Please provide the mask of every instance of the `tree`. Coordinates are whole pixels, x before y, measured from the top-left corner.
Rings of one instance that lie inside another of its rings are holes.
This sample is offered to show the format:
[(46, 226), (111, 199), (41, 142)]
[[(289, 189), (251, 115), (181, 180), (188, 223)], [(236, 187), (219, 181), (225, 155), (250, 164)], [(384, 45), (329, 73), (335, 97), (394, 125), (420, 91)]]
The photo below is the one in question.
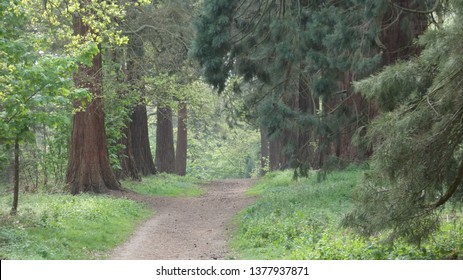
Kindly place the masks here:
[[(109, 163), (109, 157), (106, 139), (106, 129), (104, 119), (104, 114), (102, 100), (103, 95), (102, 88), (103, 83), (102, 66), (101, 44), (96, 42), (92, 42), (93, 56), (92, 62), (87, 65), (80, 64), (78, 70), (75, 76), (75, 83), (78, 88), (85, 88), (92, 94), (92, 99), (87, 106), (78, 101), (74, 101), (74, 107), (78, 109), (83, 107), (83, 109), (76, 113), (73, 118), (70, 153), (66, 182), (70, 186), (71, 193), (75, 194), (83, 192), (94, 192), (98, 193), (105, 192), (109, 189), (118, 190), (120, 185)], [(73, 14), (73, 24), (74, 36), (82, 38), (97, 35), (92, 27), (88, 24), (84, 18), (90, 16), (94, 13), (90, 11), (86, 16), (79, 13)], [(88, 8), (88, 3), (81, 3), (83, 9)]]
[[(191, 71), (187, 61), (188, 42), (191, 31), (190, 19), (194, 1), (155, 1), (141, 9), (133, 9), (130, 13), (130, 19), (125, 27), (124, 33), (129, 35), (131, 39), (129, 43), (132, 62), (137, 65), (136, 69), (137, 73), (134, 82), (139, 84), (138, 90), (142, 92), (142, 100), (138, 103), (154, 103), (158, 108), (158, 112), (165, 110), (169, 114), (178, 107), (188, 103), (188, 97), (185, 92), (180, 92), (179, 88), (188, 84), (191, 80), (190, 75)], [(187, 129), (178, 130), (180, 140), (185, 140), (178, 144), (182, 151), (179, 155), (183, 166), (182, 170), (186, 169), (186, 145)], [(165, 129), (173, 128), (172, 121), (160, 117), (157, 129), (163, 128), (163, 132), (159, 131), (159, 135), (164, 138), (173, 136), (173, 131), (165, 131)], [(156, 165), (163, 166), (170, 166), (175, 165), (175, 161), (169, 162), (171, 157), (156, 156)], [(158, 142), (161, 147), (173, 150), (163, 152), (156, 148), (156, 153), (175, 155), (172, 145), (162, 145)], [(171, 84), (173, 78), (178, 87)], [(141, 88), (148, 88), (147, 92)], [(168, 81), (166, 87), (164, 81)], [(146, 150), (143, 154), (149, 154)], [(181, 133), (185, 133), (184, 137)]]
[(175, 165), (175, 173), (180, 176), (186, 176), (187, 158), (187, 103), (181, 103), (178, 110), (177, 133), (177, 139)]
[(155, 167), (151, 150), (148, 134), (148, 122), (146, 106), (145, 104), (138, 104), (135, 108), (132, 114), (131, 119), (130, 128), (132, 140), (132, 145), (134, 148), (134, 158), (137, 169), (143, 176), (153, 175), (157, 173), (156, 167)]
[(87, 0), (59, 1), (48, 0), (50, 1), (27, 1), (36, 12), (40, 11), (35, 17), (35, 21), (46, 24), (53, 32), (56, 45), (65, 45), (66, 51), (72, 56), (78, 58), (79, 65), (74, 77), (75, 84), (83, 91), (89, 93), (89, 101), (75, 100), (70, 152), (66, 181), (72, 193), (89, 192), (104, 192), (110, 189), (119, 189), (120, 185), (111, 169), (106, 137), (103, 105), (102, 101), (103, 93), (103, 85), (102, 68), (103, 64), (101, 52), (102, 44), (122, 45), (128, 41), (117, 29), (120, 21), (125, 15), (124, 8), (131, 5), (137, 5), (145, 1), (139, 1), (135, 3), (127, 2), (118, 5), (112, 2)]
[(21, 1), (0, 1), (0, 34), (2, 39), (0, 42), (0, 143), (9, 147), (13, 147), (14, 161), (14, 194), (12, 210), (13, 214), (17, 213), (19, 189), (20, 145), (25, 142), (34, 141), (33, 128), (40, 124), (49, 125), (60, 123), (60, 117), (55, 114), (50, 114), (47, 109), (59, 107), (69, 103), (72, 98), (83, 98), (72, 90), (72, 82), (71, 75), (75, 68), (74, 60), (69, 57), (47, 54), (48, 44), (41, 38), (40, 34), (35, 35), (26, 32), (30, 23), (24, 11), (25, 7)]
[(383, 112), (371, 125), (367, 136), (375, 150), (371, 164), (372, 170), (367, 173), (363, 184), (356, 194), (356, 208), (345, 220), (345, 224), (350, 226), (367, 235), (387, 230), (390, 241), (403, 237), (418, 244), (431, 233), (439, 227), (441, 209), (450, 199), (460, 197), (463, 180), (463, 163), (462, 159), (463, 133), (463, 104), (461, 84), (463, 69), (461, 45), (461, 32), (463, 25), (463, 7), (461, 1), (450, 1), (452, 19), (438, 28), (430, 28), (420, 39), (420, 44), (424, 49), (420, 55), (387, 67), (377, 75), (357, 83), (356, 88), (367, 97), (375, 101)]
[(158, 107), (157, 110), (156, 140), (156, 150), (155, 163), (158, 171), (162, 173), (175, 173), (175, 156), (173, 134), (172, 113), (172, 109), (168, 107)]
[[(203, 2), (201, 14), (196, 22), (197, 34), (193, 45), (192, 54), (203, 66), (206, 80), (220, 91), (224, 89), (230, 75), (238, 75), (244, 78), (244, 82), (257, 84), (257, 90), (247, 98), (247, 105), (259, 120), (261, 126), (267, 129), (271, 140), (281, 141), (281, 145), (273, 144), (270, 150), (271, 164), (284, 167), (299, 167), (301, 174), (307, 174), (307, 168), (323, 168), (329, 161), (333, 143), (338, 139), (343, 127), (338, 124), (351, 122), (359, 119), (359, 115), (345, 114), (347, 110), (354, 111), (355, 107), (350, 109), (345, 101), (351, 98), (341, 82), (345, 73), (352, 71), (358, 77), (371, 73), (379, 63), (380, 57), (374, 50), (374, 40), (377, 30), (377, 23), (371, 18), (379, 15), (379, 7), (384, 7), (383, 1), (330, 1), (326, 3), (322, 1), (216, 1)], [(279, 162), (272, 164), (277, 157)]]

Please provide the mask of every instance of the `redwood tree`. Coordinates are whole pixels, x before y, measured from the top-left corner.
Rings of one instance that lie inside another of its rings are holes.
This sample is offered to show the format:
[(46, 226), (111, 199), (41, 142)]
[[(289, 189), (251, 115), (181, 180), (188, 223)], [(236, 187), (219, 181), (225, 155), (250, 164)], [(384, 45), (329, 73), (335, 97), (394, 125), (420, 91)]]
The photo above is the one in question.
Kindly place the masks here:
[[(98, 45), (97, 50), (90, 65), (80, 64), (75, 75), (75, 83), (78, 88), (87, 88), (93, 98), (87, 105), (79, 101), (74, 101), (74, 107), (77, 111), (73, 118), (73, 123), (71, 139), (70, 153), (66, 178), (66, 182), (73, 194), (84, 192), (94, 192), (98, 193), (105, 192), (110, 189), (116, 190), (120, 188), (120, 184), (117, 180), (110, 166), (106, 137), (104, 114), (102, 102), (102, 66), (101, 45)], [(73, 15), (73, 25), (74, 35), (84, 38), (92, 33), (91, 29), (82, 19), (81, 15)]]
[[(139, 172), (144, 176), (156, 174), (156, 169), (154, 164), (149, 141), (147, 113), (146, 106), (142, 99), (133, 109), (130, 119), (124, 132), (126, 137), (122, 140), (125, 147), (121, 161), (121, 169), (122, 167), (121, 177), (129, 177), (139, 181)], [(142, 79), (142, 73), (141, 71), (144, 54), (143, 42), (139, 36), (129, 36), (129, 41), (127, 53), (126, 70), (127, 82), (131, 88), (129, 94), (144, 92), (139, 84)]]
[(130, 127), (129, 127), (131, 134), (131, 141), (133, 149), (133, 154), (137, 170), (144, 176), (153, 175), (157, 173), (156, 167), (155, 167), (152, 154), (149, 140), (148, 127), (148, 122), (146, 106), (145, 104), (138, 104), (135, 108), (132, 114), (131, 119)]
[(187, 105), (182, 101), (179, 106), (178, 114), (177, 137), (176, 153), (175, 164), (175, 172), (177, 175), (184, 176), (186, 175), (187, 150)]
[(155, 163), (158, 171), (166, 173), (175, 173), (175, 156), (173, 136), (172, 113), (172, 109), (168, 107), (160, 107), (157, 111), (157, 118), (156, 141), (156, 150)]

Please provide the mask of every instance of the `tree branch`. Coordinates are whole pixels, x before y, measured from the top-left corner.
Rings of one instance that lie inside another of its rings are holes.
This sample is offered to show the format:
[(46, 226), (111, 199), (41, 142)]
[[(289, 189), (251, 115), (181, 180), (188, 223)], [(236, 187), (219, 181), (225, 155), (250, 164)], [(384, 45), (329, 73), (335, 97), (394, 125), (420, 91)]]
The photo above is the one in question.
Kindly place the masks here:
[(391, 0), (389, 0), (389, 3), (395, 7), (403, 11), (411, 13), (424, 14), (430, 14), (436, 11), (439, 5), (440, 1), (441, 0), (436, 0), (434, 5), (431, 9), (427, 10), (417, 10), (404, 7), (400, 6), (399, 4), (395, 3)]
[[(148, 24), (140, 26), (140, 27), (134, 31), (123, 31), (122, 34), (125, 35), (137, 34), (148, 28), (148, 29), (152, 29), (158, 32), (164, 32), (168, 34), (173, 38), (179, 41), (184, 47), (188, 52), (188, 46), (186, 42), (184, 41), (182, 37), (177, 35), (178, 34), (173, 34), (173, 33), (167, 30), (156, 27), (152, 25), (146, 25)], [(181, 32), (180, 35), (182, 35)]]
[(425, 206), (426, 209), (432, 210), (437, 208), (441, 206), (447, 202), (453, 195), (461, 184), (463, 180), (463, 162), (461, 162), (459, 168), (458, 167), (458, 172), (453, 182), (450, 186), (445, 194), (439, 198), (439, 200), (429, 205)]

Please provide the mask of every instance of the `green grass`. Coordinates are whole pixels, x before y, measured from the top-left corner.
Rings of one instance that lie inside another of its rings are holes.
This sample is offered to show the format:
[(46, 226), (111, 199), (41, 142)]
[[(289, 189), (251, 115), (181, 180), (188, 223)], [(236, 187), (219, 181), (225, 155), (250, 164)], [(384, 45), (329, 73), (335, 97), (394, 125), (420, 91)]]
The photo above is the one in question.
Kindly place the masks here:
[(408, 244), (400, 240), (391, 246), (382, 242), (383, 236), (379, 235), (371, 238), (365, 238), (360, 236), (348, 229), (340, 227), (340, 223), (345, 214), (352, 210), (351, 192), (360, 182), (364, 172), (359, 168), (352, 168), (345, 171), (340, 171), (329, 174), (327, 180), (318, 183), (314, 174), (309, 178), (302, 178), (297, 182), (292, 181), (292, 171), (270, 173), (265, 176), (252, 188), (248, 191), (248, 195), (259, 195), (257, 202), (241, 213), (238, 218), (238, 227), (231, 244), (238, 258), (245, 259), (400, 259), (442, 259), (457, 255), (463, 258), (463, 219), (461, 213), (452, 220), (443, 222), (442, 229), (419, 248)]
[(10, 195), (0, 197), (0, 259), (32, 259), (36, 260), (47, 259), (104, 259), (112, 249), (126, 240), (138, 224), (152, 214), (150, 210), (141, 204), (125, 199), (117, 199), (105, 196), (79, 195), (75, 196), (60, 194), (22, 194), (20, 198), (20, 206), (18, 214), (14, 216), (9, 215), (10, 205), (12, 199)]
[[(0, 194), (0, 259), (32, 259), (36, 260), (47, 259), (104, 259), (111, 250), (126, 240), (138, 224), (152, 215), (151, 210), (139, 203), (126, 199), (118, 199), (107, 196), (85, 194), (74, 196), (63, 194), (48, 194), (44, 192), (20, 194), (19, 211), (17, 215), (11, 216), (9, 212), (11, 208), (12, 198), (11, 192), (6, 186), (2, 186)], [(189, 177), (182, 177), (173, 175), (161, 174), (156, 176), (144, 178), (142, 182), (125, 181), (122, 186), (144, 195), (161, 196), (193, 197), (203, 194), (204, 190), (199, 187), (199, 180)]]
[(144, 195), (155, 196), (164, 196), (187, 197), (196, 197), (202, 195), (204, 191), (199, 185), (200, 181), (192, 177), (186, 176), (178, 176), (165, 173), (154, 176), (142, 178), (144, 179), (140, 182), (132, 181), (125, 181), (121, 183), (123, 187)]

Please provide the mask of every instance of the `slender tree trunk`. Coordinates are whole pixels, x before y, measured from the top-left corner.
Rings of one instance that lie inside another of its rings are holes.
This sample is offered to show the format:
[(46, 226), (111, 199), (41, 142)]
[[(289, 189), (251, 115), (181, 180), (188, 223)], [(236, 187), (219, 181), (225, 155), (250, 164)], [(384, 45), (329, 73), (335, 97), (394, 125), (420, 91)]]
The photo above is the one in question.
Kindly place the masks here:
[[(66, 182), (70, 189), (71, 193), (76, 194), (83, 192), (91, 192), (100, 193), (105, 192), (110, 189), (120, 190), (120, 184), (117, 179), (110, 166), (109, 157), (106, 140), (106, 136), (102, 98), (102, 64), (101, 47), (99, 46), (100, 52), (94, 56), (93, 61), (91, 66), (80, 65), (74, 78), (76, 86), (80, 88), (87, 88), (92, 95), (93, 99), (83, 110), (79, 110), (73, 117), (73, 123), (70, 149), (70, 153), (66, 178)], [(89, 34), (89, 29), (87, 25), (83, 23), (82, 18), (75, 16), (73, 23), (74, 33), (85, 37)], [(78, 101), (74, 101), (74, 108), (80, 108), (84, 105)]]
[(132, 136), (130, 128), (129, 130), (130, 124), (129, 122), (122, 132), (123, 137), (120, 141), (120, 144), (124, 145), (125, 148), (121, 151), (121, 157), (120, 155), (121, 165), (121, 170), (119, 174), (118, 173), (118, 178), (123, 179), (130, 178), (133, 180), (137, 181), (141, 180), (135, 161), (133, 149)]
[(276, 140), (271, 140), (269, 144), (269, 157), (270, 171), (280, 170), (281, 166), (282, 148), (282, 141), (279, 139), (274, 139)]
[(15, 141), (14, 150), (14, 176), (13, 180), (14, 182), (13, 203), (11, 211), (11, 214), (14, 215), (17, 213), (19, 196), (19, 155), (20, 151), (19, 144), (19, 137), (16, 137)]
[(265, 175), (269, 168), (269, 152), (270, 154), (269, 147), (269, 142), (268, 138), (267, 131), (264, 127), (260, 127), (260, 138), (261, 146), (260, 144), (261, 158), (261, 173), (260, 171), (261, 176)]
[(49, 137), (48, 136), (47, 126), (44, 123), (43, 128), (43, 147), (42, 166), (44, 174), (43, 183), (46, 187), (48, 185), (49, 177), (49, 173), (47, 160), (48, 148)]
[(131, 120), (132, 120), (129, 127), (132, 141), (133, 153), (136, 168), (143, 176), (147, 176), (156, 174), (157, 172), (153, 159), (151, 148), (149, 140), (148, 121), (147, 114), (146, 105), (142, 104), (138, 104), (135, 108), (132, 114)]
[(175, 172), (177, 175), (184, 176), (186, 175), (187, 155), (187, 106), (185, 102), (181, 102), (179, 106), (178, 114), (177, 137), (177, 147), (175, 152), (176, 156), (175, 165)]
[[(298, 143), (297, 152), (297, 166), (301, 175), (308, 175), (308, 171), (312, 166), (311, 161), (311, 157), (314, 153), (311, 145), (310, 145), (312, 130), (313, 132), (313, 126), (307, 123), (302, 123), (299, 127)], [(310, 91), (308, 78), (301, 72), (299, 79), (299, 109), (302, 114), (306, 114), (313, 115), (315, 114), (313, 107), (312, 97)], [(303, 65), (301, 65), (301, 70), (303, 69)]]
[(157, 170), (164, 173), (175, 173), (175, 157), (173, 136), (172, 113), (172, 108), (164, 107), (166, 108), (158, 108), (157, 113), (157, 119), (156, 142), (156, 155), (155, 159)]

